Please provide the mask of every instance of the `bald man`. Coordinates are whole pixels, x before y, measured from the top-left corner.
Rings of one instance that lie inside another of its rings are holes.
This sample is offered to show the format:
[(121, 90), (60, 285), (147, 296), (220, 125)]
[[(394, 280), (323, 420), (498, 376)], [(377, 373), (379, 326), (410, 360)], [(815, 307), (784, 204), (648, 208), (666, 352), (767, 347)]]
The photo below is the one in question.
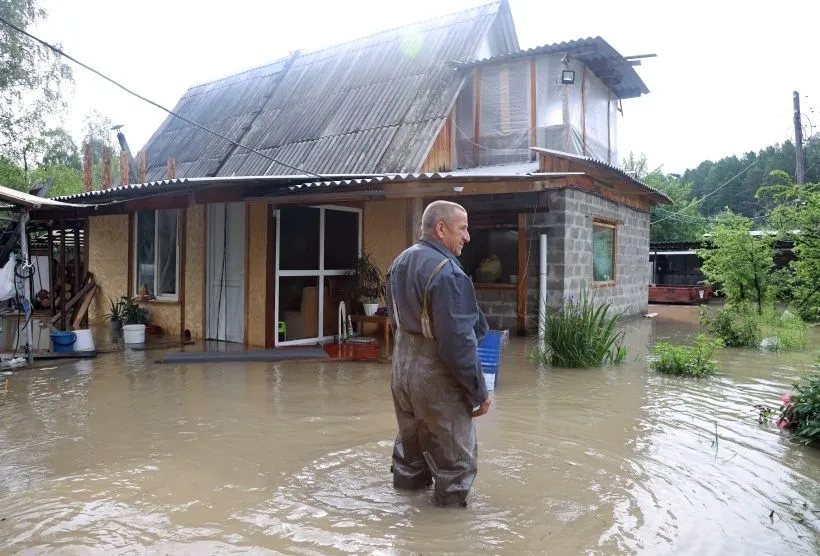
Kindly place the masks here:
[(425, 209), (422, 219), (422, 236), (418, 243), (401, 253), (387, 272), (387, 304), (395, 339), (391, 386), (399, 432), (396, 439), (392, 459), (394, 488), (413, 490), (425, 488), (435, 481), (433, 500), (439, 506), (465, 506), (477, 469), (477, 442), (473, 418), (487, 413), (491, 403), (476, 349), (488, 331), (487, 321), (478, 306), (473, 285), (457, 258), (469, 239), (467, 211), (457, 203), (436, 200)]

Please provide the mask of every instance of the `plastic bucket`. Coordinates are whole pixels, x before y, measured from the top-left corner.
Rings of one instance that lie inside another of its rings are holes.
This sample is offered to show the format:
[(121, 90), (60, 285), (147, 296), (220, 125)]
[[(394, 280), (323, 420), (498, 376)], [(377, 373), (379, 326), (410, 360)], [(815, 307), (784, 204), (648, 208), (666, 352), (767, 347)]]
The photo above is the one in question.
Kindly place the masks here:
[(73, 349), (77, 352), (90, 352), (95, 351), (95, 347), (91, 331), (91, 330), (85, 329), (75, 330), (76, 342)]
[(143, 344), (145, 341), (145, 332), (146, 326), (141, 324), (133, 324), (129, 325), (124, 325), (123, 327), (124, 344)]
[(52, 332), (50, 336), (52, 347), (52, 351), (56, 353), (61, 353), (72, 352), (74, 349), (74, 345), (77, 339), (75, 332)]

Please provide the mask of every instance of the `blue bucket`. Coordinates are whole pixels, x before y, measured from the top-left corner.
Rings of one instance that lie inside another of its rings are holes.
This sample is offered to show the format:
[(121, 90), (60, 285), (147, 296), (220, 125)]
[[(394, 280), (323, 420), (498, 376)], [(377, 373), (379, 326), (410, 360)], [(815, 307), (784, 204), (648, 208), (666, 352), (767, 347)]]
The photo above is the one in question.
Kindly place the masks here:
[(54, 332), (50, 334), (52, 346), (52, 351), (58, 353), (73, 352), (76, 339), (76, 334), (73, 332)]
[(494, 390), (497, 383), (501, 359), (503, 331), (489, 331), (478, 348), (478, 357), (481, 364), (488, 390)]

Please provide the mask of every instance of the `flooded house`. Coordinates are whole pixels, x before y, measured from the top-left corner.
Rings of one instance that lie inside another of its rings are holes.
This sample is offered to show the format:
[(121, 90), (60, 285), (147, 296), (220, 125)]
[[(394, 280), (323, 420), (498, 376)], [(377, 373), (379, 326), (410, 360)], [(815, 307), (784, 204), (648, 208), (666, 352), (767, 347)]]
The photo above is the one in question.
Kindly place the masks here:
[(585, 286), (594, 289), (597, 298), (633, 315), (647, 309), (650, 209), (669, 198), (618, 168), (617, 133), (622, 101), (649, 93), (636, 71), (640, 57), (624, 57), (599, 36), (521, 50), (509, 6), (503, 1), (387, 31), (315, 52), (298, 51), (273, 63), (190, 88), (140, 152), (144, 165), (136, 181), (127, 170), (111, 187), (65, 198), (77, 208), (44, 208), (31, 214), (34, 219), (83, 219), (87, 265), (98, 286), (89, 312), (92, 321), (108, 312), (109, 300), (125, 294), (144, 297), (152, 319), (167, 334), (269, 347), (330, 341), (337, 333), (342, 281), (365, 249), (382, 270), (420, 235), (420, 219), (426, 203), (443, 197), (459, 202), (469, 210), (471, 242), (461, 258), (492, 327), (523, 335), (537, 327), (540, 295), (555, 302)]

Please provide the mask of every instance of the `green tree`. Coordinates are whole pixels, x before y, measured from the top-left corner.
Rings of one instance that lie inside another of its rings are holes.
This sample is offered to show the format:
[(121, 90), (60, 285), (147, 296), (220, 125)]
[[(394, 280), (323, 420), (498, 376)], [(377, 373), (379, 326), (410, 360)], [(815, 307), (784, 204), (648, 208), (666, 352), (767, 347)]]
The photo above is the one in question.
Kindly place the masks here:
[[(0, 28), (0, 148), (5, 156), (14, 160), (22, 167), (25, 175), (33, 167), (31, 156), (34, 138), (39, 137), (47, 117), (63, 108), (63, 88), (72, 81), (72, 70), (52, 51), (3, 24)], [(45, 12), (36, 0), (0, 0), (0, 16), (23, 29), (27, 29), (45, 17)]]
[(113, 148), (112, 131), (112, 120), (95, 110), (86, 115), (84, 120), (85, 134), (82, 142), (90, 144), (92, 153), (92, 182), (93, 188), (98, 189), (102, 187), (103, 149), (107, 147), (111, 149), (112, 154), (111, 165), (111, 176), (114, 177), (119, 170), (118, 159), (118, 155)]
[(82, 164), (78, 147), (69, 133), (65, 130), (61, 128), (57, 128), (46, 131), (42, 136), (40, 140), (42, 147), (42, 157), (40, 161), (40, 166), (50, 167), (51, 166), (60, 166), (72, 168), (78, 171), (82, 170)]
[(25, 173), (21, 167), (14, 161), (0, 155), (0, 185), (28, 193), (28, 186)]
[(84, 190), (82, 179), (82, 175), (81, 171), (75, 168), (59, 165), (39, 167), (32, 172), (31, 177), (32, 183), (41, 183), (51, 179), (52, 185), (48, 193), (48, 197), (57, 197), (71, 195), (80, 193)]
[(772, 271), (774, 267), (774, 234), (767, 233), (753, 234), (753, 223), (751, 219), (726, 210), (715, 218), (707, 235), (707, 246), (696, 251), (703, 262), (701, 269), (706, 278), (714, 284), (718, 284), (727, 297), (727, 303), (738, 304), (746, 302), (756, 303), (759, 315), (763, 313), (764, 305), (773, 299)]
[[(820, 319), (820, 184), (816, 183), (797, 186), (788, 181), (783, 185), (769, 188), (761, 191), (761, 195), (770, 196), (776, 203), (768, 215), (768, 221), (773, 228), (779, 230), (781, 237), (792, 241), (795, 258), (788, 266), (791, 271), (790, 282), (793, 305), (803, 318), (814, 320)], [(774, 177), (784, 181), (790, 178), (782, 174)]]
[(631, 174), (648, 185), (665, 193), (672, 201), (672, 205), (661, 205), (652, 209), (650, 217), (650, 241), (693, 241), (701, 238), (705, 227), (706, 220), (701, 213), (698, 207), (698, 201), (694, 198), (693, 185), (682, 180), (679, 176), (671, 174), (664, 174), (661, 167), (650, 170), (645, 154), (636, 157), (634, 153), (630, 152), (629, 157), (623, 160), (623, 167), (626, 172)]

